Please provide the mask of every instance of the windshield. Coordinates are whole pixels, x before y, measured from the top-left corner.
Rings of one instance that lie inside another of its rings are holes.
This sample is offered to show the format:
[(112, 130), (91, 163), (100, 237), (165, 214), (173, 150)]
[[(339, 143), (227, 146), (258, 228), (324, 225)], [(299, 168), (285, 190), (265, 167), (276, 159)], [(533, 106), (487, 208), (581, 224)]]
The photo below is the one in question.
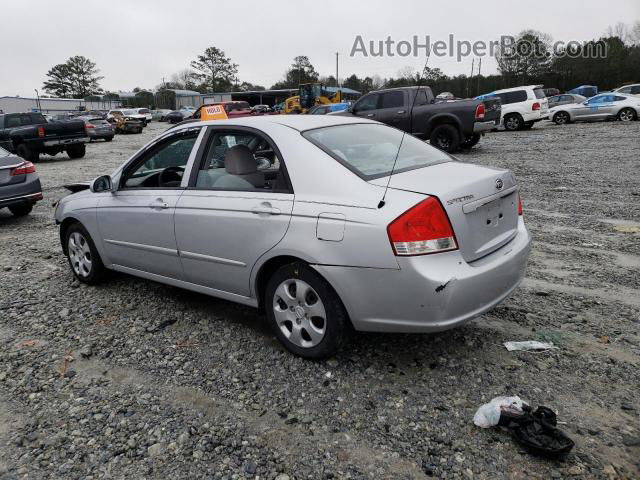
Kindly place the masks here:
[(374, 124), (348, 124), (319, 128), (303, 132), (303, 136), (365, 180), (388, 176), (391, 172), (397, 155), (394, 173), (397, 173), (449, 161), (451, 157), (439, 150), (410, 135), (406, 135), (401, 131), (387, 126)]
[(149, 112), (149, 110), (145, 108), (142, 108), (137, 111), (141, 114), (148, 114)]
[(137, 111), (133, 110), (129, 109), (131, 110), (123, 110), (123, 114), (126, 115), (134, 115), (138, 113)]

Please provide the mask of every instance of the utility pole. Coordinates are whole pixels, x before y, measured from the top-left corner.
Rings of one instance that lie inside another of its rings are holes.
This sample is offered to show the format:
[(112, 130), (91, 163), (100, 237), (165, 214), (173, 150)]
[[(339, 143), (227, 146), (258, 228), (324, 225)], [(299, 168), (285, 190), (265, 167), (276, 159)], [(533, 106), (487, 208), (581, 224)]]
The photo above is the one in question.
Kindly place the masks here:
[(339, 54), (340, 53), (336, 52), (336, 87), (340, 88), (338, 87), (340, 86), (339, 79)]
[(480, 58), (479, 61), (478, 79), (477, 84), (477, 91), (476, 95), (479, 95), (480, 87), (480, 78), (481, 72), (482, 58)]
[(469, 97), (470, 86), (470, 82), (472, 82), (474, 69), (474, 65), (475, 59), (472, 59), (471, 73), (470, 76), (469, 80), (467, 83), (467, 89), (466, 96)]

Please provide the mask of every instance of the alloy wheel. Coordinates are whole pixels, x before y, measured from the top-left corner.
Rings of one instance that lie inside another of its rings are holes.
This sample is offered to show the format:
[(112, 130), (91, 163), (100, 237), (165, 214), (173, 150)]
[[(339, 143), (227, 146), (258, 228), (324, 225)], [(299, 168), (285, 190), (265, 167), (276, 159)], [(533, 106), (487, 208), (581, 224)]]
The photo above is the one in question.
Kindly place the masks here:
[(299, 347), (306, 348), (316, 347), (325, 337), (327, 325), (325, 307), (319, 295), (307, 282), (299, 279), (286, 279), (276, 288), (273, 300), (273, 309), (276, 322), (278, 327), (287, 340)]
[(623, 109), (619, 114), (619, 119), (624, 122), (632, 121), (634, 118), (634, 112), (630, 109)]
[(90, 247), (85, 237), (79, 232), (75, 231), (69, 236), (68, 243), (68, 250), (70, 262), (76, 275), (83, 277), (87, 277), (91, 274), (92, 266), (92, 259)]
[(562, 112), (555, 115), (555, 123), (560, 124), (566, 124), (568, 121), (568, 116), (566, 113)]
[(506, 121), (505, 126), (508, 130), (512, 130), (510, 131), (517, 130), (520, 126), (520, 122), (517, 116), (510, 116)]

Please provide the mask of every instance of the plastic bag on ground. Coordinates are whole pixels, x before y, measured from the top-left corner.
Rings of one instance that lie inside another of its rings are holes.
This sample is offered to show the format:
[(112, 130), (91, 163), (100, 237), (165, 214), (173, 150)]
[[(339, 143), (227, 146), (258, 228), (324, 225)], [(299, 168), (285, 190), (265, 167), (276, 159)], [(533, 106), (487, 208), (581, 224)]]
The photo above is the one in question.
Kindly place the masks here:
[(473, 419), (474, 424), (482, 428), (489, 428), (498, 425), (502, 411), (505, 410), (518, 414), (523, 412), (523, 406), (527, 404), (521, 400), (518, 396), (512, 396), (510, 397), (497, 397), (493, 399), (488, 403), (482, 405), (476, 412)]

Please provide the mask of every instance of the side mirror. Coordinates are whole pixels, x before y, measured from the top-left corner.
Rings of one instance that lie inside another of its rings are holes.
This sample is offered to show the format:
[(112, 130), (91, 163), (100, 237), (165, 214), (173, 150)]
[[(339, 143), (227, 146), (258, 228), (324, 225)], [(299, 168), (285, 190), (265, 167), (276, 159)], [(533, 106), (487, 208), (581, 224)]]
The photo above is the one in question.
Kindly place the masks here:
[(92, 193), (98, 193), (108, 191), (112, 191), (113, 187), (112, 181), (110, 175), (104, 175), (99, 177), (98, 177), (91, 182), (90, 189)]
[(435, 98), (433, 98), (430, 100), (430, 104), (435, 104), (436, 102)]

